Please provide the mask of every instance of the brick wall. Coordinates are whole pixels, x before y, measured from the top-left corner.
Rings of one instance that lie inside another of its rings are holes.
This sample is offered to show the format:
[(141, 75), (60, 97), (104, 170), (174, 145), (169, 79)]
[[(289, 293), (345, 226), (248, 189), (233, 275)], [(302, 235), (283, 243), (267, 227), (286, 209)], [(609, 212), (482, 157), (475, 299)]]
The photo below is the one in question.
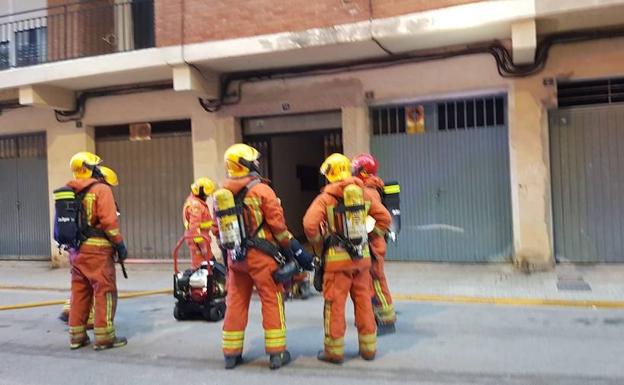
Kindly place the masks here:
[(367, 20), (371, 17), (370, 8), (372, 2), (373, 17), (379, 18), (480, 1), (478, 0), (306, 0), (183, 0), (155, 0), (156, 46), (163, 46), (181, 44), (181, 16), (184, 6), (184, 43), (191, 43), (227, 39), (288, 31), (299, 31), (312, 28), (323, 28), (335, 25)]
[(478, 2), (483, 0), (372, 0), (373, 10), (373, 14), (375, 18), (383, 18), (401, 15), (411, 13), (443, 8), (452, 6)]
[[(354, 22), (369, 19), (368, 0), (211, 0), (184, 0), (184, 16), (185, 43), (227, 39), (286, 31), (296, 31), (319, 27), (328, 27), (334, 25)], [(156, 0), (155, 12), (156, 22), (156, 40), (158, 47), (179, 43), (180, 35), (180, 17), (181, 7), (180, 0)]]
[[(155, 34), (156, 46), (165, 46), (181, 44), (182, 20), (182, 0), (154, 0)], [(190, 2), (190, 0), (186, 0), (185, 5)], [(189, 17), (189, 19), (196, 19), (196, 17)], [(198, 15), (197, 19), (202, 19)], [(212, 0), (206, 2), (213, 2)]]

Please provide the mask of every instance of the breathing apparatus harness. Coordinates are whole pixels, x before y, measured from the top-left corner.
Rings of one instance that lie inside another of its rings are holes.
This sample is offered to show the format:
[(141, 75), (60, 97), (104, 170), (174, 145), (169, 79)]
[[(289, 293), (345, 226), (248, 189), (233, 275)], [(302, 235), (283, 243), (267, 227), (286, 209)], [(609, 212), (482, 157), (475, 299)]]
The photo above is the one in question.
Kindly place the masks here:
[(315, 274), (313, 283), (316, 290), (321, 292), (324, 272), (325, 261), (326, 255), (330, 248), (337, 247), (344, 249), (353, 261), (361, 260), (364, 256), (364, 248), (368, 242), (368, 239), (365, 226), (365, 221), (367, 210), (367, 206), (363, 199), (363, 193), (362, 188), (354, 184), (345, 187), (342, 197), (336, 195), (328, 192), (324, 192), (336, 199), (337, 203), (334, 209), (334, 215), (337, 213), (341, 218), (342, 229), (340, 233), (335, 226), (335, 218), (333, 219), (334, 223), (334, 228), (330, 228), (328, 234), (324, 237), (321, 254), (315, 261)]
[(265, 239), (259, 238), (258, 235), (265, 223), (264, 216), (250, 236), (247, 235), (244, 217), (245, 211), (250, 209), (243, 203), (247, 193), (256, 185), (263, 182), (259, 177), (253, 179), (242, 189), (236, 195), (232, 195), (227, 189), (222, 189), (215, 193), (216, 207), (215, 213), (219, 227), (221, 245), (228, 251), (232, 252), (232, 260), (236, 262), (245, 261), (248, 248), (254, 248), (272, 257), (280, 267), (274, 275), (274, 279), (279, 282), (283, 282), (302, 270), (294, 259), (289, 257), (289, 250), (283, 251), (277, 246)]

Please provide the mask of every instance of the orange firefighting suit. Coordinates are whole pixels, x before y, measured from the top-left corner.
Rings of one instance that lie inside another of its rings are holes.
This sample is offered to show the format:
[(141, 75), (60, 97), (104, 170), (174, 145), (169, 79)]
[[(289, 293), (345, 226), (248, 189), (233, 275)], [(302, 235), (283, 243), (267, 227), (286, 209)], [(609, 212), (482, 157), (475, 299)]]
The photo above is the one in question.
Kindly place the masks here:
[[(72, 266), (71, 297), (72, 302), (69, 317), (69, 328), (71, 343), (80, 343), (87, 338), (86, 327), (90, 309), (94, 300), (95, 312), (94, 328), (96, 345), (105, 345), (113, 342), (115, 338), (115, 331), (113, 323), (116, 308), (117, 296), (115, 267), (113, 257), (114, 251), (112, 242), (116, 244), (123, 241), (118, 224), (116, 206), (111, 188), (102, 182), (93, 185), (83, 199), (83, 206), (89, 226), (105, 232), (106, 237), (94, 236), (90, 237), (82, 243), (75, 257), (70, 261)], [(69, 182), (67, 186), (78, 192), (97, 180), (91, 178), (87, 179), (75, 179)]]
[[(273, 257), (253, 248), (249, 248), (244, 261), (232, 261), (231, 256), (228, 263), (227, 296), (226, 300), (227, 308), (223, 325), (222, 344), (224, 356), (236, 356), (242, 354), (245, 330), (248, 320), (248, 310), (254, 285), (261, 300), (263, 324), (265, 339), (265, 351), (269, 354), (278, 354), (286, 350), (286, 331), (284, 307), (282, 293), (284, 289), (273, 280), (272, 275), (279, 267)], [(275, 244), (279, 243), (283, 247), (287, 247), (292, 237), (286, 226), (283, 210), (275, 193), (267, 184), (259, 183), (250, 188), (244, 199), (245, 211), (245, 226), (247, 234), (254, 234), (259, 225), (263, 224), (256, 236)], [(255, 177), (248, 176), (239, 178), (229, 178), (224, 182), (223, 187), (230, 190), (235, 195)], [(217, 234), (218, 228), (213, 225), (213, 231)]]
[(210, 247), (210, 243), (205, 240), (201, 235), (206, 236), (210, 241), (210, 230), (213, 224), (212, 218), (210, 213), (210, 209), (205, 201), (191, 193), (187, 198), (183, 208), (183, 220), (186, 231), (186, 235), (198, 235), (191, 239), (187, 239), (186, 241), (191, 253), (192, 268), (197, 269), (203, 261), (210, 261), (212, 258), (212, 252)]
[[(387, 325), (394, 324), (396, 320), (396, 316), (384, 269), (384, 263), (387, 246), (385, 237), (369, 237), (369, 244), (373, 255), (371, 272), (372, 278), (372, 287), (371, 287), (373, 302), (373, 309), (377, 320), (382, 324)], [(366, 189), (372, 200), (382, 203), (379, 190), (383, 189), (385, 185), (382, 179), (374, 175), (367, 177), (364, 183)]]
[[(71, 305), (71, 295), (70, 298), (65, 301), (62, 312), (59, 318), (67, 324), (69, 320), (69, 316)], [(93, 303), (90, 311), (86, 327), (87, 330), (92, 330), (93, 328), (94, 316), (95, 310)], [(76, 255), (77, 251), (73, 249), (68, 249), (70, 261), (74, 260)]]
[[(352, 260), (349, 254), (340, 246), (334, 246), (325, 251), (324, 264), (323, 295), (325, 300), (324, 311), (324, 328), (325, 332), (324, 347), (326, 356), (336, 360), (342, 360), (344, 355), (344, 335), (346, 330), (345, 309), (347, 295), (351, 296), (355, 309), (355, 320), (358, 333), (360, 354), (365, 358), (373, 358), (376, 352), (376, 328), (370, 293), (371, 281), (370, 269), (371, 265), (370, 253), (367, 246), (364, 247), (362, 259)], [(304, 231), (309, 241), (313, 244), (316, 254), (320, 252), (323, 236), (320, 226), (326, 226), (328, 232), (335, 232), (341, 228), (341, 219), (333, 214), (338, 202), (337, 197), (342, 197), (344, 188), (350, 184), (356, 184), (363, 188), (363, 181), (352, 177), (327, 185), (319, 196), (312, 202), (303, 219)], [(381, 203), (371, 199), (365, 188), (364, 193), (365, 202), (370, 205), (368, 213), (377, 221), (372, 237), (383, 237), (391, 224), (391, 217)]]

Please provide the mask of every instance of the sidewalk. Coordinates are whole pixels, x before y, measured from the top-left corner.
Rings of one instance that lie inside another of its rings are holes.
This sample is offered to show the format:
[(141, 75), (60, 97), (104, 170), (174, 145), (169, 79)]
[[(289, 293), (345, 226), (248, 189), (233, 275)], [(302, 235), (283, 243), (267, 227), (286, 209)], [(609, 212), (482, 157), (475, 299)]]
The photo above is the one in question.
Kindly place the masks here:
[(611, 301), (624, 301), (624, 264), (616, 265), (583, 265), (559, 264), (554, 271), (528, 274), (518, 271), (510, 264), (453, 264), (431, 263), (407, 263), (395, 262), (386, 264), (386, 271), (393, 293), (408, 295), (412, 294), (427, 295), (484, 297), (491, 298), (524, 298), (547, 299)]
[[(624, 301), (624, 265), (581, 265), (559, 264), (553, 272), (525, 274), (515, 270), (511, 264), (458, 264), (386, 262), (386, 273), (393, 293), (398, 300), (407, 299), (411, 296), (446, 296), (496, 298), (512, 298), (611, 301)], [(41, 288), (68, 291), (70, 286), (70, 277), (68, 268), (50, 269), (48, 262), (31, 262), (5, 261), (0, 263), (0, 288)], [(124, 279), (118, 268), (118, 286), (120, 292), (158, 290), (172, 288), (172, 269), (170, 265), (160, 264), (150, 265), (127, 265), (129, 280)]]

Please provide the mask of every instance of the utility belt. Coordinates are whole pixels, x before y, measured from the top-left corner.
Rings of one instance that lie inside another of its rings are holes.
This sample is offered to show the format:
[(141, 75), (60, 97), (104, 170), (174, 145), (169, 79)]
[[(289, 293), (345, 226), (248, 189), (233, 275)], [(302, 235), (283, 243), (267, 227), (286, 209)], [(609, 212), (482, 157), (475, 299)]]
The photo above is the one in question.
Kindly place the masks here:
[(349, 255), (352, 260), (359, 260), (363, 258), (362, 247), (354, 245), (351, 241), (339, 234), (331, 234), (325, 239), (323, 249), (323, 258), (329, 248), (338, 246), (345, 250)]
[(321, 254), (314, 266), (315, 271), (313, 283), (314, 286), (317, 291), (322, 292), (323, 286), (323, 279), (325, 268), (325, 258), (328, 251), (331, 247), (335, 247), (337, 246), (343, 248), (349, 255), (352, 261), (361, 260), (363, 257), (362, 251), (358, 251), (358, 247), (341, 235), (335, 233), (328, 236), (324, 239)]
[(106, 234), (103, 230), (92, 227), (90, 226), (80, 232), (82, 237), (80, 241), (83, 242), (90, 238), (95, 237), (108, 239), (107, 235)]
[[(291, 280), (294, 275), (301, 272), (303, 270), (295, 258), (290, 258), (285, 255), (279, 247), (265, 239), (256, 237), (242, 241), (243, 245), (240, 250), (246, 258), (246, 253), (249, 248), (253, 248), (258, 250), (274, 259), (278, 266), (278, 268), (272, 275), (275, 282), (279, 284), (282, 284)], [(236, 261), (241, 261), (241, 259), (237, 259)]]
[(273, 258), (280, 267), (286, 263), (286, 257), (282, 253), (279, 247), (268, 241), (268, 240), (257, 237), (252, 238), (244, 240), (242, 248), (246, 254), (247, 249), (252, 248), (256, 249), (268, 255)]

